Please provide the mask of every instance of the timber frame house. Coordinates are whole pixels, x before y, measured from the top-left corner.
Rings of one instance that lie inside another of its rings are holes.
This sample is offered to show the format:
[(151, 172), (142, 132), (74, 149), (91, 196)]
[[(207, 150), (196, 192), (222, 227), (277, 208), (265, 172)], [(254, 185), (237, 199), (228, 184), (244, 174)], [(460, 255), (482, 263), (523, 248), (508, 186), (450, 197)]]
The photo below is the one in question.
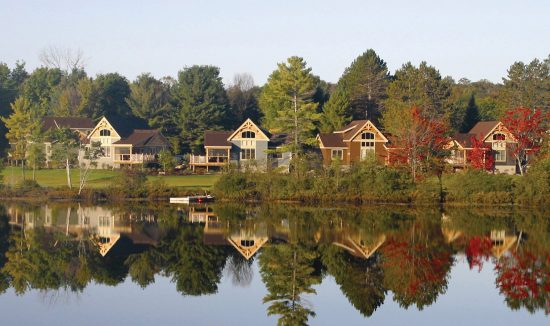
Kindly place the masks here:
[(517, 174), (517, 164), (513, 152), (514, 147), (517, 143), (514, 137), (501, 121), (483, 121), (478, 123), (467, 133), (461, 133), (455, 134), (447, 146), (451, 150), (451, 154), (447, 161), (455, 169), (465, 169), (469, 164), (469, 153), (474, 149), (472, 139), (475, 138), (481, 141), (487, 148), (487, 155), (492, 155), (494, 159), (494, 168), (495, 172), (509, 174)]
[(190, 155), (189, 164), (193, 171), (200, 168), (208, 171), (211, 169), (219, 169), (229, 164), (241, 167), (248, 165), (254, 165), (260, 169), (273, 168), (282, 167), (288, 169), (290, 158), (290, 153), (284, 150), (287, 140), (286, 134), (272, 134), (256, 125), (251, 119), (247, 119), (235, 131), (206, 131), (204, 137), (204, 149), (205, 155)]
[(390, 151), (388, 138), (369, 120), (354, 120), (342, 129), (329, 133), (322, 133), (318, 134), (317, 138), (323, 159), (323, 164), (326, 166), (330, 165), (333, 160), (339, 159), (342, 165), (347, 166), (366, 159), (373, 156), (377, 161), (387, 165), (390, 161)]

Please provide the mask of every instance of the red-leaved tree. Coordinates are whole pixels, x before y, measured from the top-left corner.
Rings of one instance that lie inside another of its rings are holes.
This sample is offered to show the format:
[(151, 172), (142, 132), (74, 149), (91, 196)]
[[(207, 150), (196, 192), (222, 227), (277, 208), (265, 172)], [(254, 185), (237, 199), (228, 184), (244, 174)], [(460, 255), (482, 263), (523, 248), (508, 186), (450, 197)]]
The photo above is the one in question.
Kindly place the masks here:
[(472, 150), (468, 151), (468, 157), (467, 157), (471, 167), (475, 169), (491, 171), (493, 169), (495, 160), (492, 154), (491, 146), (483, 142), (483, 135), (481, 135), (479, 139), (475, 136), (471, 137)]
[(399, 162), (406, 162), (409, 166), (413, 180), (417, 180), (419, 171), (430, 171), (441, 172), (444, 165), (445, 158), (450, 153), (446, 148), (448, 141), (446, 134), (448, 129), (444, 123), (435, 117), (425, 117), (419, 107), (414, 107), (409, 111), (410, 117), (403, 117), (411, 122), (404, 125), (396, 136), (396, 148), (391, 152), (395, 154), (394, 161)]
[(470, 269), (473, 269), (474, 266), (478, 266), (478, 271), (482, 271), (483, 263), (489, 260), (490, 254), (491, 256), (492, 243), (491, 239), (488, 237), (473, 236), (469, 241), (465, 249), (467, 260), (469, 264)]
[(516, 160), (521, 174), (524, 174), (528, 161), (528, 155), (532, 155), (536, 153), (540, 150), (543, 138), (546, 132), (544, 124), (545, 117), (544, 116), (540, 109), (533, 109), (521, 107), (506, 111), (503, 123), (515, 139), (515, 143), (511, 144), (512, 153)]

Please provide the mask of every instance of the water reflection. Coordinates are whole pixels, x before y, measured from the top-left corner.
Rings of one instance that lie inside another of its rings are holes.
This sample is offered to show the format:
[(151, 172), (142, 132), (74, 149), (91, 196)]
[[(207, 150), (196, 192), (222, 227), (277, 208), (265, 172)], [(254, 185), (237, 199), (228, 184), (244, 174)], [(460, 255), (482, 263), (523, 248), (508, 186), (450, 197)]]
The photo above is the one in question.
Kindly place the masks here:
[(489, 260), (494, 267), (495, 283), (509, 308), (550, 312), (550, 224), (544, 212), (516, 211), (448, 210), (443, 213), (437, 210), (387, 207), (326, 209), (277, 205), (267, 205), (254, 207), (233, 205), (147, 207), (136, 205), (129, 207), (82, 206), (77, 204), (52, 204), (41, 206), (10, 204), (2, 207), (0, 222), (0, 291), (4, 292), (11, 287), (20, 295), (31, 289), (83, 291), (92, 282), (113, 285), (123, 282), (127, 277), (144, 288), (154, 284), (156, 275), (168, 276), (182, 295), (196, 296), (217, 293), (224, 273), (234, 286), (248, 287), (254, 278), (253, 265), (257, 263), (261, 279), (268, 292), (263, 298), (268, 314), (277, 316), (282, 324), (307, 324), (316, 314), (312, 299), (316, 294), (316, 287), (330, 275), (353, 307), (365, 317), (373, 315), (391, 293), (394, 301), (404, 308), (414, 306), (420, 310), (431, 305), (446, 292), (452, 268), (458, 257), (465, 256), (472, 273), (481, 271)]

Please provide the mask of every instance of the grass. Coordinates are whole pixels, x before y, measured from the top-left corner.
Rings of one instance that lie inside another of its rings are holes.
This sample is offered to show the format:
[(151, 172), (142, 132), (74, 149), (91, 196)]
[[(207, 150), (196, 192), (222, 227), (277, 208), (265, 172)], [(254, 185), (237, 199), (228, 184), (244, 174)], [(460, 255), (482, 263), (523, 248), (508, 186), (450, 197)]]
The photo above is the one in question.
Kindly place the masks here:
[[(148, 180), (164, 180), (167, 186), (172, 187), (208, 189), (212, 187), (214, 183), (218, 180), (220, 176), (211, 174), (207, 175), (166, 176), (148, 176)], [(36, 171), (36, 180), (40, 186), (53, 188), (64, 187), (67, 185), (66, 173), (64, 169), (45, 169)], [(90, 188), (94, 188), (99, 189), (108, 187), (121, 175), (121, 171), (103, 170), (93, 170), (90, 174), (87, 185)], [(7, 185), (19, 183), (22, 179), (21, 168), (15, 167), (6, 167), (1, 172), (4, 178), (4, 183)], [(78, 187), (79, 172), (76, 168), (71, 170), (72, 183), (74, 187)], [(25, 170), (26, 179), (32, 179), (32, 170)]]

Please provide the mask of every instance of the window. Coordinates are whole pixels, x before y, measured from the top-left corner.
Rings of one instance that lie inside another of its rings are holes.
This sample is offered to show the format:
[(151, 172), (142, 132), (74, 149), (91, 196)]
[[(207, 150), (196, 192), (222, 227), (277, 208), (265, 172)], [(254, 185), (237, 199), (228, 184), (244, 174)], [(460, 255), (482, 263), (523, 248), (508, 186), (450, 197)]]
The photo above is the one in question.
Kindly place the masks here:
[(495, 161), (498, 162), (506, 162), (506, 151), (504, 150), (496, 150), (494, 151), (495, 155)]
[(494, 134), (493, 135), (493, 140), (496, 141), (504, 141), (506, 140), (506, 136), (504, 134), (500, 133), (496, 133)]
[(101, 147), (103, 148), (103, 156), (106, 157), (111, 157), (111, 148), (110, 146)]
[(255, 138), (255, 132), (249, 131), (244, 131), (246, 132), (242, 132), (241, 137), (244, 138)]
[(341, 149), (333, 149), (331, 152), (331, 158), (333, 159), (340, 158), (338, 159), (343, 160), (343, 150)]
[(374, 140), (375, 138), (375, 134), (370, 132), (363, 132), (362, 135), (362, 139), (365, 140)]
[(101, 131), (100, 129), (100, 136), (103, 137), (107, 137), (111, 136), (111, 134), (110, 130), (106, 129), (102, 129)]
[(246, 247), (250, 247), (254, 246), (255, 243), (254, 240), (246, 240), (244, 239), (239, 242), (241, 242), (241, 246)]
[(241, 149), (241, 159), (244, 160), (251, 160), (255, 159), (255, 149), (251, 149), (245, 148), (247, 149)]
[(283, 153), (281, 152), (276, 152), (271, 154), (271, 158), (276, 159), (282, 159), (283, 157)]

